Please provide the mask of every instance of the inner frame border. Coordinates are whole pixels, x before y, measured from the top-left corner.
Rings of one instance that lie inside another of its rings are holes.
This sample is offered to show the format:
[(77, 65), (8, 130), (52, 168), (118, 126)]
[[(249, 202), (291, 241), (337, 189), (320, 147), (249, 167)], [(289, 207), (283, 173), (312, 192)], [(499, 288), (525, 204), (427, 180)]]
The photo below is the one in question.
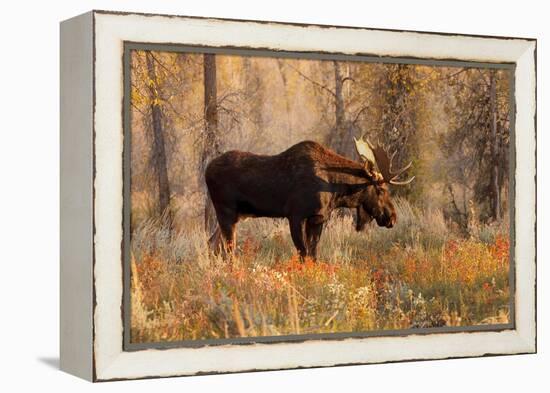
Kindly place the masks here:
[[(498, 332), (506, 330), (514, 330), (516, 326), (515, 247), (515, 193), (516, 146), (515, 119), (516, 110), (515, 87), (515, 77), (516, 63), (497, 62), (499, 63), (453, 60), (447, 60), (410, 57), (397, 57), (316, 52), (302, 52), (257, 48), (230, 46), (208, 46), (167, 43), (154, 43), (123, 41), (123, 48), (123, 147), (123, 232), (122, 249), (123, 295), (121, 308), (123, 324), (123, 351), (136, 351), (149, 349), (198, 348), (231, 344), (238, 345), (292, 343), (299, 343), (311, 340), (340, 340), (352, 338), (385, 337), (403, 337), (413, 335), (424, 335), (440, 333), (489, 332)], [(131, 180), (131, 52), (136, 50), (146, 50), (195, 54), (208, 53), (227, 55), (318, 60), (354, 61), (359, 62), (422, 65), (440, 67), (460, 67), (510, 70), (509, 85), (510, 134), (511, 142), (509, 150), (509, 211), (510, 229), (509, 238), (510, 242), (509, 281), (510, 293), (509, 308), (510, 322), (503, 324), (493, 324), (452, 327), (393, 329), (357, 332), (317, 333), (289, 335), (232, 338), (216, 339), (163, 341), (159, 342), (135, 343), (130, 342), (131, 322), (131, 270), (130, 266)]]

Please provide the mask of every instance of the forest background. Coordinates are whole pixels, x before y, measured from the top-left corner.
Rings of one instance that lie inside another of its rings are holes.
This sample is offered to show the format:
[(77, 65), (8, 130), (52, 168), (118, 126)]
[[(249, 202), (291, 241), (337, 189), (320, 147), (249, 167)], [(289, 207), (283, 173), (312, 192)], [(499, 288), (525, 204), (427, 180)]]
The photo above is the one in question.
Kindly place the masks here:
[[(191, 53), (131, 51), (131, 213), (132, 253), (132, 338), (134, 342), (346, 331), (504, 323), (509, 321), (509, 199), (511, 70), (505, 69), (437, 66)], [(414, 161), (409, 174), (417, 177), (410, 187), (391, 189), (398, 208), (398, 224), (391, 232), (370, 226), (365, 234), (354, 233), (351, 216), (343, 212), (334, 216), (321, 240), (321, 263), (301, 264), (296, 260), (284, 221), (257, 219), (239, 225), (237, 263), (229, 265), (206, 250), (206, 239), (217, 224), (205, 188), (203, 175), (206, 164), (221, 152), (234, 149), (273, 155), (304, 139), (315, 140), (352, 159), (357, 159), (352, 140), (362, 134), (396, 152), (395, 167)]]

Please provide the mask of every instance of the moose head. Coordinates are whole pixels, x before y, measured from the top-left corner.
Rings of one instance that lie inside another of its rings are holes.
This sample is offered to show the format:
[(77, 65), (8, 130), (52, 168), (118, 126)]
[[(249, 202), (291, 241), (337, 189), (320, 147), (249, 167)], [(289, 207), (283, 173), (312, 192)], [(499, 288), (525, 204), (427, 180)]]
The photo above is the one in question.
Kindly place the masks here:
[(414, 176), (405, 181), (399, 181), (398, 177), (411, 167), (411, 162), (398, 171), (394, 171), (392, 165), (396, 151), (390, 156), (385, 148), (378, 143), (376, 147), (362, 137), (358, 139), (354, 139), (356, 149), (358, 154), (364, 162), (364, 168), (366, 175), (370, 182), (371, 186), (366, 189), (363, 197), (363, 201), (357, 208), (357, 215), (356, 230), (360, 231), (364, 229), (366, 224), (374, 218), (379, 226), (388, 228), (392, 228), (396, 222), (397, 217), (395, 208), (391, 200), (388, 186), (389, 184), (400, 186), (409, 184), (414, 180)]

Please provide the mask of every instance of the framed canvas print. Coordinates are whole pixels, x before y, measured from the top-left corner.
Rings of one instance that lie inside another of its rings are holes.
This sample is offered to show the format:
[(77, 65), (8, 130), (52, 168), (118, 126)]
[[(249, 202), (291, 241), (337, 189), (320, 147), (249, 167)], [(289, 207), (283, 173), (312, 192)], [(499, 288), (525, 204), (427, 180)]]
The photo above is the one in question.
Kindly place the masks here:
[(464, 35), (94, 11), (61, 23), (61, 369), (95, 381), (497, 355), (536, 352), (536, 128), (536, 43), (534, 39)]

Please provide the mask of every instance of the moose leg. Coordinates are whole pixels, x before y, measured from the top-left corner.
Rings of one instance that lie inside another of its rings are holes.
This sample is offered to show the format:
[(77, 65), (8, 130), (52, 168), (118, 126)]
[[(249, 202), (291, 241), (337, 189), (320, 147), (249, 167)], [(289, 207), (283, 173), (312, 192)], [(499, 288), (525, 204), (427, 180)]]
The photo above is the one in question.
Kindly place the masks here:
[(305, 225), (306, 220), (297, 217), (293, 217), (289, 219), (291, 236), (292, 240), (299, 253), (301, 259), (305, 258), (307, 254), (306, 244), (304, 239)]
[(322, 216), (314, 216), (307, 219), (306, 226), (307, 248), (308, 255), (315, 261), (317, 257), (317, 248), (323, 228), (323, 220)]
[(236, 224), (238, 220), (238, 216), (236, 212), (230, 209), (216, 209), (218, 221), (221, 233), (223, 240), (223, 251), (229, 253), (233, 252), (235, 245), (235, 234)]

